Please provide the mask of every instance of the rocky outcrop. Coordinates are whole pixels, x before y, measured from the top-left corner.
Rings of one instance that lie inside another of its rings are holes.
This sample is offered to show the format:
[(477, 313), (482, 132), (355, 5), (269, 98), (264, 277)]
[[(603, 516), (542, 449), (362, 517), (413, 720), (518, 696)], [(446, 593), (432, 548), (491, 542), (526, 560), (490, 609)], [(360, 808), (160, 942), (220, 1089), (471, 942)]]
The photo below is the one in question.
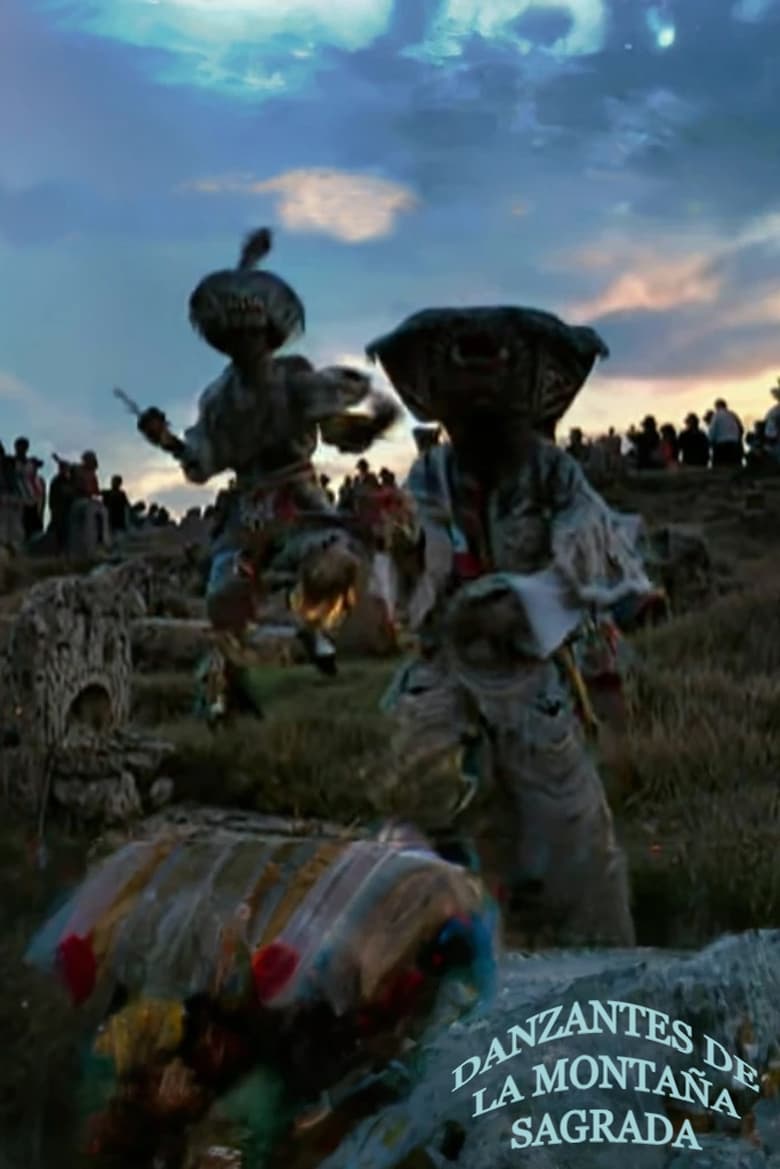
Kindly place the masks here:
[(32, 586), (17, 613), (5, 621), (0, 649), (0, 708), (4, 712), (5, 730), (15, 731), (19, 745), (0, 751), (0, 768), (5, 792), (12, 801), (32, 812), (39, 811), (52, 786), (58, 759), (87, 756), (128, 721), (131, 701), (131, 620), (144, 610), (143, 565), (130, 564), (84, 576), (60, 577)]
[(132, 645), (134, 668), (140, 672), (192, 670), (200, 659), (209, 649), (211, 644), (210, 627), (206, 620), (179, 619), (167, 617), (145, 617), (134, 621), (132, 629)]
[(165, 762), (174, 751), (168, 742), (153, 739), (129, 729), (117, 729), (110, 735), (97, 737), (88, 732), (80, 735), (73, 732), (60, 749), (52, 765), (52, 794), (57, 803), (82, 823), (103, 826), (122, 825), (146, 812), (155, 811), (174, 797), (174, 783), (162, 774)]
[[(774, 1046), (780, 1037), (780, 930), (724, 937), (701, 953), (688, 955), (653, 950), (550, 953), (506, 956), (502, 986), (492, 1009), (472, 1020), (434, 1023), (410, 1063), (414, 1087), (396, 1104), (360, 1124), (320, 1169), (468, 1169), (650, 1169), (777, 1169), (780, 1159), (780, 1103), (772, 1094)], [(501, 1064), (495, 1047), (491, 1066), (455, 1092), (454, 1070), (464, 1064), (464, 1075), (486, 1058), (496, 1036), (506, 1052), (513, 1048), (509, 1029), (539, 1012), (561, 1006), (560, 1021), (566, 1020), (573, 1002), (586, 1006), (592, 1000), (640, 1004), (690, 1025), (695, 1050), (687, 1055), (647, 1038), (648, 1023), (640, 1023), (635, 1039), (625, 1034), (576, 1035), (524, 1048)], [(648, 1060), (657, 1066), (657, 1076), (647, 1075), (652, 1089), (667, 1065), (677, 1076), (685, 1069), (703, 1066), (712, 1084), (711, 1101), (726, 1087), (738, 1116), (675, 1101), (671, 1096), (641, 1090), (635, 1073), (628, 1091), (608, 1087), (576, 1088), (534, 1096), (537, 1064), (551, 1070), (558, 1059), (599, 1054)], [(511, 1148), (513, 1122), (519, 1117), (531, 1117), (534, 1134), (544, 1113), (549, 1113), (557, 1133), (562, 1115), (572, 1109), (606, 1109), (614, 1113), (618, 1130), (627, 1112), (664, 1114), (675, 1124), (688, 1115), (702, 1148), (594, 1143), (545, 1143), (525, 1149)], [(703, 1062), (705, 1034), (765, 1074), (765, 1087), (761, 1095)], [(511, 1102), (512, 1090), (506, 1092), (504, 1107), (486, 1111), (500, 1095), (510, 1074), (524, 1099)], [(473, 1115), (481, 1098), (484, 1115)]]
[(22, 515), (23, 507), (21, 499), (7, 494), (0, 494), (0, 546), (16, 549), (22, 548), (24, 541), (24, 531)]
[(679, 612), (686, 611), (712, 598), (715, 587), (715, 569), (703, 531), (700, 527), (680, 524), (669, 524), (650, 531), (650, 562), (652, 573), (663, 585), (671, 601), (673, 610)]
[(72, 505), (68, 517), (67, 538), (67, 555), (71, 560), (79, 562), (89, 562), (111, 547), (111, 533), (107, 510), (101, 501), (96, 499), (76, 499)]
[(347, 657), (386, 657), (391, 656), (398, 651), (398, 642), (395, 627), (388, 618), (385, 606), (381, 599), (364, 592), (360, 596), (356, 605), (334, 637), (334, 641), (339, 652)]
[[(134, 669), (139, 673), (193, 671), (209, 649), (223, 644), (212, 632), (209, 622), (205, 620), (164, 617), (148, 617), (135, 620), (132, 630), (132, 640)], [(241, 650), (236, 642), (232, 652), (236, 661), (247, 666), (288, 664), (304, 659), (304, 652), (296, 639), (296, 628), (290, 624), (274, 623), (261, 623), (249, 630)]]

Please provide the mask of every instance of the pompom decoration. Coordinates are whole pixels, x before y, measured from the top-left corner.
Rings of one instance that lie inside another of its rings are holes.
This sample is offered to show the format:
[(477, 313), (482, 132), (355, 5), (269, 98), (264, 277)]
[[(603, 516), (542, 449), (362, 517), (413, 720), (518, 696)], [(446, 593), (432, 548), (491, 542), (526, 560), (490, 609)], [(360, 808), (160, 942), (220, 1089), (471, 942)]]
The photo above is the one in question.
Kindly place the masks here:
[(388, 1023), (395, 1023), (411, 1015), (416, 1006), (425, 982), (425, 975), (418, 969), (414, 968), (399, 973), (380, 996), (364, 1010), (359, 1012), (357, 1018), (358, 1030), (368, 1036)]
[(441, 929), (436, 939), (431, 960), (433, 967), (440, 970), (470, 964), (474, 954), (472, 935), (473, 930), (472, 923), (468, 918), (461, 916), (456, 916), (449, 919)]
[(454, 565), (455, 573), (459, 581), (464, 582), (470, 582), (482, 576), (485, 570), (483, 565), (479, 558), (472, 553), (468, 552), (456, 552), (454, 555)]
[(460, 915), (450, 918), (441, 929), (426, 958), (434, 975), (444, 975), (456, 969), (469, 969), (475, 986), (481, 995), (489, 1000), (495, 992), (497, 967), (494, 940), (497, 909), (488, 905), (482, 915), (467, 917)]
[(425, 980), (422, 972), (416, 969), (411, 969), (399, 974), (379, 1000), (378, 1005), (380, 1009), (388, 1012), (397, 1018), (405, 1017), (413, 1010), (419, 996), (420, 991)]
[(97, 982), (97, 962), (90, 939), (71, 933), (59, 943), (56, 953), (56, 964), (63, 981), (75, 1006), (82, 1005), (91, 995)]
[(276, 997), (293, 976), (299, 964), (299, 955), (293, 948), (281, 942), (273, 942), (263, 947), (254, 954), (251, 962), (252, 974), (256, 997), (261, 1003), (266, 1004)]

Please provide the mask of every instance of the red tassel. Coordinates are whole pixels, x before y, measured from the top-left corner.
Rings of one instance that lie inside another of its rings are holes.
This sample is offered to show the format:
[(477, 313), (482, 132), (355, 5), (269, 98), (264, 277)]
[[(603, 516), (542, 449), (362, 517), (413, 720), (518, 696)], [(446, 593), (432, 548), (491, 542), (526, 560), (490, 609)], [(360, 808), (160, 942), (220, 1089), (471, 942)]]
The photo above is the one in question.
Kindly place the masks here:
[(400, 974), (389, 987), (377, 1004), (380, 1009), (388, 1012), (397, 1017), (402, 1017), (408, 1014), (413, 1008), (418, 997), (424, 978), (423, 974), (415, 968)]
[(293, 948), (281, 942), (274, 942), (262, 948), (253, 955), (251, 965), (256, 996), (261, 1003), (267, 1003), (276, 996), (291, 979), (299, 964), (299, 956)]
[(479, 578), (485, 570), (480, 560), (470, 552), (460, 552), (454, 554), (454, 566), (456, 578), (461, 581), (470, 581)]
[(71, 933), (61, 941), (57, 948), (56, 959), (59, 970), (74, 1005), (79, 1006), (91, 996), (97, 982), (97, 963), (90, 939)]
[(389, 1023), (394, 1023), (410, 1015), (414, 1009), (425, 980), (423, 973), (415, 968), (400, 974), (387, 988), (382, 996), (375, 1000), (357, 1015), (357, 1026), (359, 1031), (368, 1036)]

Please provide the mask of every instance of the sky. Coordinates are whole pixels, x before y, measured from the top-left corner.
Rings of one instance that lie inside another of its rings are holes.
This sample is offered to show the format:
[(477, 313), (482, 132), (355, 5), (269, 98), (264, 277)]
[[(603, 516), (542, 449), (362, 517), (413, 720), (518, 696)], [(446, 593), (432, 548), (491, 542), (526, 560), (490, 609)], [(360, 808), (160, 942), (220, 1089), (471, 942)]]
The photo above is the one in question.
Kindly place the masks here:
[[(134, 497), (154, 498), (175, 510), (209, 501), (213, 489), (188, 486), (172, 460), (146, 446), (111, 391), (118, 384), (139, 403), (164, 407), (177, 431), (193, 422), (198, 395), (222, 367), (222, 359), (193, 334), (187, 320), (188, 294), (208, 270), (234, 265), (242, 234), (266, 223), (276, 231), (268, 266), (290, 281), (306, 303), (309, 329), (297, 348), (319, 365), (347, 361), (364, 368), (364, 345), (414, 311), (431, 306), (508, 303), (535, 306), (598, 329), (611, 349), (561, 425), (596, 433), (612, 424), (622, 429), (648, 412), (678, 425), (690, 408), (703, 413), (720, 394), (747, 418), (763, 417), (780, 364), (780, 0), (122, 0), (3, 0), (0, 4), (0, 437), (8, 443), (24, 432), (42, 458), (96, 448), (104, 477), (120, 471)], [(402, 470), (412, 455), (407, 425), (377, 446), (374, 461)], [(321, 461), (332, 473), (350, 467), (325, 447)]]

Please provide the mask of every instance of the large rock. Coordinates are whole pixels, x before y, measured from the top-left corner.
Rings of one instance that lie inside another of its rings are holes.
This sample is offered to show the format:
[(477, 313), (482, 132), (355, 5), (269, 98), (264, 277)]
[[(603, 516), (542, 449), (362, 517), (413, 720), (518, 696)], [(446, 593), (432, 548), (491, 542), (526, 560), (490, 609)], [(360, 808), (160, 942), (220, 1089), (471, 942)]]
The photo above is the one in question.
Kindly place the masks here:
[(181, 619), (165, 617), (145, 617), (134, 621), (132, 632), (133, 661), (135, 669), (142, 672), (191, 670), (211, 646), (211, 635), (210, 626), (207, 620)]
[(87, 562), (91, 561), (111, 546), (111, 533), (107, 510), (101, 501), (93, 499), (77, 499), (72, 505), (68, 516), (67, 537), (67, 555), (72, 561)]
[[(162, 617), (144, 617), (133, 623), (132, 639), (134, 668), (140, 672), (175, 671), (191, 671), (212, 647), (223, 645), (221, 639), (213, 634), (209, 622), (205, 620)], [(232, 651), (238, 664), (253, 665), (282, 665), (305, 660), (304, 652), (296, 638), (296, 628), (291, 624), (263, 622), (249, 629), (241, 649), (236, 642)]]
[(676, 612), (685, 611), (711, 599), (715, 585), (715, 571), (711, 555), (702, 528), (693, 525), (677, 524), (668, 524), (650, 531), (650, 563), (652, 572), (662, 583)]
[[(479, 1018), (431, 1026), (413, 1073), (416, 1085), (398, 1104), (361, 1123), (319, 1169), (442, 1169), (453, 1160), (464, 1169), (619, 1169), (629, 1164), (637, 1169), (765, 1169), (778, 1163), (768, 1157), (780, 1148), (780, 1105), (772, 1098), (764, 1099), (701, 1061), (705, 1034), (761, 1070), (765, 1068), (780, 1034), (780, 930), (725, 937), (698, 954), (688, 956), (661, 951), (553, 952), (531, 956), (510, 955), (506, 959), (502, 986), (494, 1006)], [(496, 1035), (510, 1052), (509, 1029), (541, 1011), (562, 1005), (561, 1021), (575, 1001), (585, 1006), (593, 1000), (640, 1004), (685, 1022), (692, 1028), (695, 1052), (685, 1055), (650, 1039), (607, 1034), (578, 1036), (546, 1042), (492, 1067), (455, 1092), (454, 1069), (476, 1056), (484, 1060)], [(658, 1072), (647, 1077), (653, 1088), (666, 1066), (678, 1073), (692, 1067), (704, 1067), (713, 1086), (711, 1100), (726, 1086), (737, 1110), (747, 1119), (739, 1121), (722, 1111), (696, 1116), (702, 1110), (647, 1091), (610, 1089), (570, 1090), (534, 1097), (535, 1065), (544, 1063), (549, 1072), (558, 1059), (601, 1054), (653, 1060)], [(694, 1126), (716, 1125), (698, 1138), (703, 1149), (605, 1144), (549, 1144), (523, 1150), (510, 1148), (512, 1124), (520, 1116), (534, 1117), (534, 1132), (544, 1112), (551, 1114), (557, 1132), (561, 1116), (570, 1109), (607, 1109), (615, 1114), (617, 1130), (630, 1108), (641, 1119), (646, 1112), (693, 1117)], [(484, 1108), (498, 1097), (510, 1073), (525, 1099), (475, 1117), (475, 1092), (484, 1087)], [(452, 1132), (460, 1133), (461, 1150), (445, 1155)], [(751, 1131), (751, 1114), (758, 1118), (753, 1144), (739, 1134)]]
[(54, 761), (72, 733), (78, 735), (85, 730), (97, 736), (109, 734), (128, 720), (131, 702), (131, 621), (145, 605), (137, 584), (139, 568), (123, 566), (88, 577), (71, 576), (44, 581), (31, 588), (17, 614), (5, 621), (0, 642), (0, 709), (3, 713), (4, 729), (17, 731), (20, 746), (0, 751), (0, 774), (9, 798), (32, 811), (39, 811), (49, 787)]
[(7, 494), (0, 494), (0, 546), (5, 546), (16, 550), (21, 548), (24, 543), (24, 530), (22, 514), (24, 506), (20, 498)]
[(121, 727), (109, 735), (98, 735), (86, 728), (81, 728), (79, 733), (72, 731), (58, 752), (53, 764), (52, 794), (57, 803), (83, 824), (113, 826), (126, 824), (146, 811), (160, 807), (162, 789), (168, 793), (162, 804), (173, 798), (171, 780), (164, 781), (164, 790), (160, 786), (160, 770), (174, 751), (173, 745)]
[(334, 641), (339, 652), (348, 657), (390, 657), (398, 651), (397, 639), (393, 625), (388, 619), (385, 605), (380, 598), (367, 594), (362, 594), (356, 605), (334, 637)]

